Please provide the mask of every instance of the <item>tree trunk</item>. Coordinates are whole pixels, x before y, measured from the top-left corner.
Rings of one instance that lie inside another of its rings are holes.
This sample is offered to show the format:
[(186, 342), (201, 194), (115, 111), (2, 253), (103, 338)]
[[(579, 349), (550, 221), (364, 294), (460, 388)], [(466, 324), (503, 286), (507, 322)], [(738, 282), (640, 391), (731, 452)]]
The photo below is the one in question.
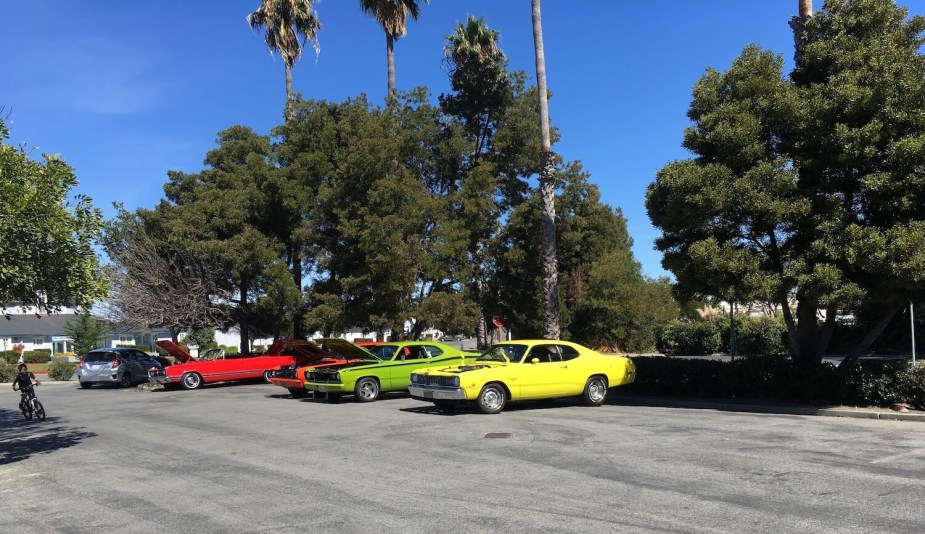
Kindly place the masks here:
[(808, 39), (808, 35), (805, 29), (805, 24), (808, 18), (812, 16), (813, 9), (812, 4), (812, 0), (799, 0), (798, 7), (798, 16), (792, 17), (790, 21), (790, 25), (794, 33), (795, 57), (796, 66), (800, 66), (802, 54)]
[(782, 311), (787, 331), (790, 353), (794, 359), (798, 358), (799, 350), (798, 338), (796, 331), (796, 323), (787, 297), (785, 293), (780, 303), (782, 307)]
[(805, 299), (800, 299), (798, 295), (797, 314), (797, 333), (798, 353), (796, 356), (801, 363), (808, 364), (812, 364), (821, 362), (821, 355), (817, 353), (818, 339), (818, 325), (817, 316), (818, 308), (814, 305), (807, 303)]
[(539, 183), (541, 198), (541, 223), (543, 295), (543, 336), (547, 339), (558, 339), (560, 335), (559, 315), (557, 251), (555, 229), (555, 190), (554, 185), (555, 171), (552, 152), (548, 110), (548, 100), (541, 19), (540, 0), (531, 0), (534, 43), (542, 141), (541, 164)]
[(181, 330), (177, 327), (173, 326), (170, 327), (171, 338), (172, 342), (176, 344), (180, 342), (178, 338), (180, 331)]
[(387, 51), (388, 86), (387, 100), (394, 97), (396, 92), (394, 55), (394, 39), (390, 34), (386, 33)]
[(899, 302), (891, 304), (881, 317), (879, 321), (873, 326), (856, 346), (851, 351), (840, 364), (839, 367), (846, 367), (857, 361), (860, 356), (868, 350), (873, 343), (882, 333), (896, 314), (903, 306), (903, 302)]
[(245, 354), (250, 352), (249, 323), (249, 315), (247, 295), (248, 295), (248, 283), (245, 281), (240, 284), (239, 312), (240, 312), (239, 324), (240, 340), (240, 351)]
[(302, 295), (302, 267), (301, 256), (298, 251), (298, 247), (294, 245), (291, 257), (291, 270), (294, 282), (298, 290), (300, 298), (293, 313), (292, 322), (293, 320), (293, 330), (292, 337), (296, 339), (305, 339), (304, 315)]
[(284, 112), (284, 117), (285, 121), (290, 121), (292, 114), (293, 95), (292, 76), (292, 66), (284, 61), (286, 81), (286, 92), (287, 96), (286, 100), (286, 104)]

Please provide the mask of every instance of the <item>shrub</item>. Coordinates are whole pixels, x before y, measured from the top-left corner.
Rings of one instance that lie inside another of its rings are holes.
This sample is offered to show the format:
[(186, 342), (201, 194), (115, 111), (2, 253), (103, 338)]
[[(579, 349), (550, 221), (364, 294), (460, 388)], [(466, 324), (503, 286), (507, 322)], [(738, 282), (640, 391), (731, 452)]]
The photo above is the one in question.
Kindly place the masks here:
[(19, 358), (19, 354), (15, 352), (10, 350), (11, 351), (0, 351), (0, 362), (3, 362), (11, 364), (17, 363)]
[(720, 322), (714, 321), (697, 321), (693, 322), (675, 321), (666, 326), (662, 331), (659, 342), (659, 348), (667, 354), (687, 354), (692, 355), (713, 354), (721, 351), (723, 347), (722, 332), (722, 326)]
[(645, 394), (672, 396), (695, 396), (717, 398), (745, 397), (797, 402), (820, 401), (838, 404), (869, 406), (887, 406), (898, 401), (919, 405), (925, 404), (925, 366), (913, 366), (907, 363), (862, 362), (847, 369), (840, 369), (833, 365), (824, 363), (814, 366), (804, 366), (784, 358), (749, 357), (730, 362), (672, 358), (634, 358), (637, 368), (637, 378), (629, 389)]
[(0, 383), (7, 382), (11, 382), (17, 373), (16, 367), (12, 364), (5, 361), (0, 361)]
[(61, 381), (68, 381), (72, 379), (77, 369), (77, 365), (73, 363), (62, 361), (50, 363), (47, 369), (49, 378)]
[(41, 350), (34, 351), (30, 351), (24, 352), (22, 357), (24, 363), (47, 363), (50, 359), (50, 351), (46, 352)]

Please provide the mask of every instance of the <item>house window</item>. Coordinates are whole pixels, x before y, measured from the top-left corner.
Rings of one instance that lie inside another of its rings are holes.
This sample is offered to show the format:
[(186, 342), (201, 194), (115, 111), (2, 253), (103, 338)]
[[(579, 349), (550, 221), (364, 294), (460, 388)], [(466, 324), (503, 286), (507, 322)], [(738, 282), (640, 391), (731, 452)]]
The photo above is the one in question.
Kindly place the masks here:
[(33, 343), (35, 345), (42, 345), (45, 343), (45, 339), (43, 338), (34, 338)]
[(134, 337), (132, 336), (119, 336), (119, 343), (122, 344), (134, 344)]

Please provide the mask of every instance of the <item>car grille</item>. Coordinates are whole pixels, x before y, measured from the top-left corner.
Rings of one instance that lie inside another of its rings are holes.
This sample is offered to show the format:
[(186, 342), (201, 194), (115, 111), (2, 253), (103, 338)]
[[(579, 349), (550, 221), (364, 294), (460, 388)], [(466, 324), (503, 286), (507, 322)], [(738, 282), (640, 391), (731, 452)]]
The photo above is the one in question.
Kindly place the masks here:
[(424, 385), (429, 386), (453, 388), (457, 387), (455, 383), (455, 377), (440, 376), (420, 375), (424, 378), (423, 382), (418, 382), (417, 385)]
[(306, 380), (313, 382), (317, 382), (338, 383), (340, 382), (338, 375), (332, 373), (318, 372), (306, 372)]
[(273, 377), (287, 379), (296, 379), (296, 368), (283, 368), (277, 370), (273, 372)]

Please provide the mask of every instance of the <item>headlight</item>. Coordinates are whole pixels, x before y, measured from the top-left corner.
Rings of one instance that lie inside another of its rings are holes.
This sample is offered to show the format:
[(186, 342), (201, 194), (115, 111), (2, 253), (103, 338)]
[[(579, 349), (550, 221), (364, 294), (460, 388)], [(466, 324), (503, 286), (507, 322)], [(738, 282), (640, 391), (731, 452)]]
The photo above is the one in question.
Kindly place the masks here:
[(454, 388), (455, 387), (460, 387), (460, 378), (459, 376), (455, 376), (451, 378), (451, 382)]
[(421, 375), (416, 374), (412, 374), (411, 377), (411, 383), (415, 383), (414, 384), (422, 382), (421, 381)]

